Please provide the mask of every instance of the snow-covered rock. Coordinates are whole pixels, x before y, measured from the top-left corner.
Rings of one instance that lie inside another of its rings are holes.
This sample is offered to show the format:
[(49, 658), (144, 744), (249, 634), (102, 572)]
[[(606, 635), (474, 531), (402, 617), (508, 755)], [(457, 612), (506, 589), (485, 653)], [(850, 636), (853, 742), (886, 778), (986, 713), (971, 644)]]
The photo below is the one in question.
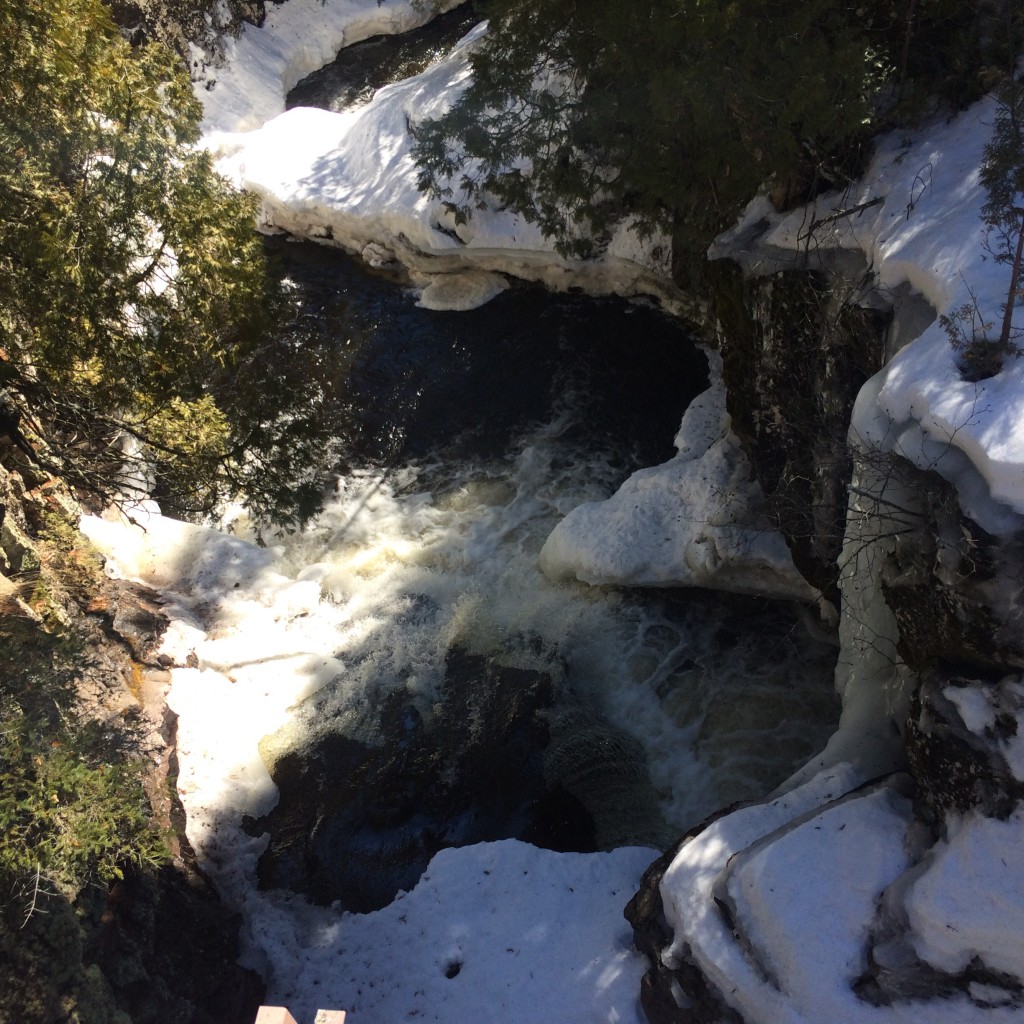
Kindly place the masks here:
[[(208, 55), (198, 50), (194, 54), (196, 68), (203, 68), (196, 81), (196, 93), (204, 108), (202, 134), (251, 131), (284, 111), (287, 93), (310, 73), (331, 62), (342, 48), (375, 36), (409, 31), (426, 23), (435, 13), (433, 3), (414, 4), (411, 0), (291, 0), (281, 4), (269, 4), (262, 26), (244, 25), (236, 39), (226, 35), (221, 41), (223, 51), (212, 66), (207, 64)], [(463, 0), (441, 0), (437, 10), (451, 9)]]
[(642, 586), (693, 586), (809, 601), (819, 596), (797, 571), (783, 537), (766, 520), (763, 495), (730, 424), (721, 377), (721, 359), (715, 351), (707, 351), (712, 385), (688, 406), (674, 442), (678, 453), (669, 463), (635, 472), (609, 500), (577, 506), (553, 530), (539, 556), (543, 571), (553, 578), (575, 578), (588, 583)]
[[(660, 953), (660, 985), (681, 1009), (710, 1000), (693, 979), (709, 983), (724, 1017), (731, 1011), (750, 1024), (819, 1024), (822, 1020), (856, 1024), (1008, 1022), (1019, 1019), (1022, 926), (1020, 823), (969, 816), (933, 853), (905, 795), (907, 780), (898, 776), (865, 787), (850, 766), (836, 766), (781, 797), (725, 815), (682, 843), (659, 880), (654, 874), (644, 881), (660, 891), (633, 920), (643, 934), (652, 915), (663, 911), (674, 938)], [(658, 1004), (648, 989), (647, 1006)]]
[[(735, 229), (718, 239), (711, 255), (729, 256), (757, 223), (759, 247), (797, 256), (811, 246), (817, 251), (851, 249), (865, 254), (879, 291), (898, 297), (907, 286), (928, 300), (937, 314), (946, 314), (975, 298), (984, 317), (999, 323), (1009, 283), (1009, 270), (993, 262), (985, 248), (980, 212), (986, 196), (978, 172), (995, 113), (995, 102), (988, 98), (955, 117), (935, 121), (909, 138), (901, 131), (882, 139), (864, 179), (844, 192), (831, 194), (787, 215), (775, 214), (765, 199), (755, 200)], [(1008, 357), (994, 377), (978, 381), (967, 380), (947, 334), (936, 320), (889, 361), (865, 390), (854, 413), (852, 429), (857, 439), (881, 452), (895, 452), (922, 469), (932, 469), (956, 484), (964, 510), (989, 532), (1004, 533), (1020, 530), (1024, 507), (1024, 419), (1018, 414), (1024, 398), (1024, 359)]]
[[(824, 752), (768, 800), (728, 812), (690, 837), (646, 881), (638, 927), (652, 962), (644, 997), (656, 1020), (698, 1006), (751, 1024), (1015, 1022), (1024, 1008), (1024, 912), (1019, 878), (1024, 874), (1024, 814), (1021, 810), (1019, 735), (1024, 733), (1018, 654), (1016, 535), (1024, 523), (1024, 361), (1010, 357), (990, 379), (968, 381), (946, 331), (934, 321), (900, 340), (887, 364), (861, 389), (849, 436), (856, 456), (841, 584), (843, 599), (839, 685), (845, 703), (840, 728)], [(813, 207), (778, 216), (763, 200), (753, 203), (741, 224), (717, 242), (713, 253), (774, 271), (808, 247), (860, 250), (867, 257), (878, 287), (901, 301), (912, 288), (941, 315), (976, 297), (984, 316), (996, 319), (1008, 285), (1006, 270), (986, 257), (979, 213), (984, 198), (977, 172), (994, 113), (990, 100), (914, 136), (884, 139), (864, 180), (843, 194), (820, 199)], [(954, 618), (966, 607), (991, 632), (957, 648), (955, 637), (927, 643), (945, 621), (913, 596), (932, 576), (946, 588), (933, 605)], [(929, 506), (943, 497), (893, 455), (950, 480), (971, 523)], [(907, 751), (914, 780), (885, 773), (902, 752), (895, 728), (909, 717)], [(948, 676), (940, 667), (959, 658), (991, 676), (1004, 665), (999, 682)], [(930, 664), (932, 674), (910, 702), (908, 688)], [(930, 528), (936, 533), (925, 545), (906, 538)], [(652, 922), (663, 912), (669, 928), (661, 937)], [(1006, 566), (988, 556), (1002, 551)]]

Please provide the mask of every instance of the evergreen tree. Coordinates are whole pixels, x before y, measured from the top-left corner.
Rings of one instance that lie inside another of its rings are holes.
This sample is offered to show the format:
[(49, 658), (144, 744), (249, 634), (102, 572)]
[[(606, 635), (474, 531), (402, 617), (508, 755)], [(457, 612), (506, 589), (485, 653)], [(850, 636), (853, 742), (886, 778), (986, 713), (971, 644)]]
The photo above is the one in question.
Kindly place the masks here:
[(110, 495), (121, 487), (126, 469), (154, 475), (163, 501), (176, 512), (211, 510), (226, 488), (244, 486), (261, 511), (279, 507), (286, 518), (307, 512), (317, 497), (311, 481), (295, 489), (296, 461), (322, 445), (303, 440), (292, 397), (262, 382), (277, 375), (270, 325), (275, 305), (254, 223), (254, 200), (234, 192), (212, 169), (208, 156), (195, 148), (200, 110), (177, 58), (159, 44), (133, 48), (121, 38), (100, 0), (0, 0), (0, 364), (0, 402), (6, 423), (30, 434), (43, 467), (94, 493)]
[(537, 223), (567, 251), (587, 256), (621, 220), (632, 217), (642, 230), (660, 229), (671, 234), (678, 250), (697, 252), (767, 183), (779, 203), (804, 201), (820, 185), (842, 185), (857, 169), (856, 156), (872, 122), (881, 88), (896, 68), (900, 77), (920, 67), (917, 39), (929, 39), (936, 24), (948, 33), (974, 16), (959, 0), (934, 0), (923, 15), (912, 0), (868, 0), (858, 7), (839, 0), (587, 0), (493, 0), (485, 6), (490, 32), (472, 55), (473, 82), (446, 116), (418, 125), (416, 149), (422, 189), (445, 200), (461, 219), (482, 203), (507, 204)]
[(1024, 254), (1024, 85), (1007, 74), (999, 84), (996, 93), (999, 103), (990, 141), (985, 149), (981, 178), (987, 197), (981, 216), (988, 230), (988, 247), (996, 261), (1009, 267), (1008, 291), (998, 339), (994, 339), (1000, 351), (1006, 352), (1016, 348), (1012, 319), (1014, 307), (1021, 296), (1022, 284), (1022, 258)]

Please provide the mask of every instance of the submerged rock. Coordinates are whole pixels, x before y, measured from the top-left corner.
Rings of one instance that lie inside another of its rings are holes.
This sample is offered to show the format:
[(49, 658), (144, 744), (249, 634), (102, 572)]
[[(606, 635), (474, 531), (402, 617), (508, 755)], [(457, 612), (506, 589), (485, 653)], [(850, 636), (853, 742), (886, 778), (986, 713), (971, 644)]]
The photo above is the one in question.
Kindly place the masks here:
[[(501, 654), (484, 656), (455, 645), (447, 650), (438, 700), (427, 708), (402, 687), (387, 693), (375, 706), (350, 709), (334, 722), (319, 722), (315, 712), (262, 741), (261, 754), (281, 795), (276, 809), (249, 827), (255, 834), (270, 831), (270, 843), (258, 866), (262, 887), (286, 887), (326, 904), (339, 899), (346, 909), (365, 912), (387, 905), (399, 890), (411, 890), (434, 854), (443, 848), (516, 837), (558, 851), (593, 851), (601, 840), (620, 841), (622, 822), (612, 823), (598, 805), (633, 764), (643, 764), (635, 744), (577, 708), (575, 717), (555, 708), (558, 691), (564, 690), (564, 668), (557, 657), (538, 651), (546, 667), (517, 667)], [(637, 813), (637, 801), (646, 779), (628, 779), (631, 795), (618, 813), (622, 821)], [(316, 731), (304, 737), (303, 721)]]

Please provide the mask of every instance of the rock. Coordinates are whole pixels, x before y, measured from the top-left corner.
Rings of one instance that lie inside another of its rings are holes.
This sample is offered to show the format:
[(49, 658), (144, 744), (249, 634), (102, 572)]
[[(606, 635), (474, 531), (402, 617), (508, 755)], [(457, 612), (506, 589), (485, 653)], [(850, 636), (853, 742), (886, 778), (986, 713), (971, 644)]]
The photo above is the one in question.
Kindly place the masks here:
[(447, 652), (437, 701), (428, 706), (401, 687), (387, 692), (371, 706), (348, 708), (326, 725), (318, 696), (311, 699), (299, 718), (261, 743), (262, 756), (281, 795), (273, 812), (248, 825), (253, 834), (270, 831), (270, 843), (259, 863), (260, 885), (302, 891), (321, 904), (339, 900), (346, 909), (364, 913), (388, 904), (399, 889), (411, 890), (434, 854), (443, 848), (516, 837), (549, 849), (587, 851), (606, 841), (618, 845), (645, 804), (643, 779), (633, 778), (630, 757), (643, 768), (633, 742), (580, 708), (566, 714), (565, 668), (553, 652), (544, 652), (517, 638), (508, 648), (484, 656), (453, 644)]
[(39, 568), (40, 561), (36, 544), (31, 540), (25, 510), (26, 493), (21, 476), (0, 466), (0, 571), (7, 577)]
[(888, 317), (860, 306), (858, 285), (847, 285), (839, 274), (795, 270), (749, 279), (732, 263), (717, 259), (708, 265), (713, 311), (732, 426), (748, 454), (773, 520), (787, 541), (798, 571), (838, 608), (838, 561), (846, 521), (847, 491), (852, 465), (846, 438), (854, 401), (860, 388), (877, 367), (883, 347), (882, 336)]
[[(525, 834), (531, 827), (534, 806), (544, 798), (543, 755), (549, 732), (542, 713), (553, 705), (554, 681), (551, 672), (512, 668), (454, 646), (447, 653), (439, 701), (430, 709), (420, 707), (402, 687), (386, 694), (374, 708), (358, 708), (310, 740), (299, 723), (263, 741), (260, 751), (281, 794), (277, 807), (253, 828), (271, 831), (270, 845), (258, 864), (260, 883), (266, 887), (289, 887), (325, 904), (340, 899), (347, 910), (365, 912), (386, 905), (399, 889), (411, 889), (435, 853), (441, 848)], [(591, 846), (587, 816), (573, 803), (569, 811), (579, 819), (582, 834), (574, 837), (576, 848)]]
[(195, 1024), (251, 1024), (266, 991), (260, 976), (239, 966), (238, 917), (227, 912), (209, 883), (192, 867), (166, 866), (154, 874), (135, 872), (89, 902), (83, 958), (101, 969), (117, 1005), (136, 1024), (163, 1024), (168, 1021)]
[(163, 611), (163, 601), (155, 591), (143, 585), (124, 580), (110, 581), (108, 610), (113, 630), (127, 643), (135, 659), (140, 662), (153, 663), (164, 632), (170, 622)]
[(643, 876), (640, 887), (625, 909), (624, 916), (633, 928), (635, 948), (647, 958), (650, 966), (642, 979), (640, 1001), (649, 1024), (742, 1024), (742, 1018), (718, 995), (695, 965), (685, 960), (673, 965), (666, 964), (662, 954), (672, 941), (672, 931), (665, 917), (660, 885), (665, 872), (683, 845), (715, 820), (735, 808), (729, 807), (715, 814), (685, 834), (674, 847), (651, 864)]
[(933, 472), (926, 473), (906, 467), (922, 506), (915, 529), (898, 531), (891, 554), (881, 568), (881, 581), (886, 601), (896, 620), (899, 632), (898, 653), (912, 670), (927, 673), (934, 671), (988, 677), (1024, 667), (1024, 538), (1017, 536), (996, 537), (985, 532), (961, 511), (954, 487)]
[(986, 816), (1006, 818), (1024, 795), (1024, 683), (1016, 673), (995, 682), (934, 675), (923, 683), (915, 697), (907, 732), (907, 750), (911, 768), (925, 800), (941, 818), (951, 812), (962, 814), (975, 809)]
[[(167, 829), (172, 860), (158, 870), (131, 870), (111, 889), (89, 884), (73, 902), (63, 896), (41, 894), (37, 910), (26, 923), (22, 901), (0, 900), (0, 1024), (42, 1024), (71, 1018), (92, 1024), (251, 1024), (265, 990), (259, 976), (237, 965), (239, 919), (224, 908), (208, 881), (199, 873), (184, 834), (184, 815), (171, 781), (176, 773), (176, 719), (163, 701), (169, 677), (153, 656), (167, 622), (155, 593), (139, 585), (106, 579), (98, 558), (73, 524), (82, 510), (59, 480), (42, 481), (27, 492), (20, 476), (0, 466), (0, 565), (18, 574), (16, 593), (10, 586), (0, 589), (0, 613), (7, 612), (3, 602), (19, 602), (2, 621), (8, 650), (48, 650), (63, 642), (50, 680), (60, 716), (100, 725), (106, 758), (137, 762), (156, 820)], [(10, 678), (0, 678), (0, 698), (17, 700), (20, 696)], [(18, 593), (28, 595), (34, 608), (30, 610)]]

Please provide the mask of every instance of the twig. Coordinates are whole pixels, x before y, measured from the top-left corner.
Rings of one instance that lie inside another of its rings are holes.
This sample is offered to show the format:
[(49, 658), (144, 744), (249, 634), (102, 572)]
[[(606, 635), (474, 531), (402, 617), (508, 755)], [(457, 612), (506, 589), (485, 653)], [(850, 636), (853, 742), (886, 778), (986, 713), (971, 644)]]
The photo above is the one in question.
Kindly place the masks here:
[(809, 233), (824, 225), (837, 221), (837, 220), (857, 214), (884, 202), (884, 196), (877, 196), (872, 199), (864, 202), (852, 207), (846, 208), (823, 218), (813, 221), (809, 228)]

